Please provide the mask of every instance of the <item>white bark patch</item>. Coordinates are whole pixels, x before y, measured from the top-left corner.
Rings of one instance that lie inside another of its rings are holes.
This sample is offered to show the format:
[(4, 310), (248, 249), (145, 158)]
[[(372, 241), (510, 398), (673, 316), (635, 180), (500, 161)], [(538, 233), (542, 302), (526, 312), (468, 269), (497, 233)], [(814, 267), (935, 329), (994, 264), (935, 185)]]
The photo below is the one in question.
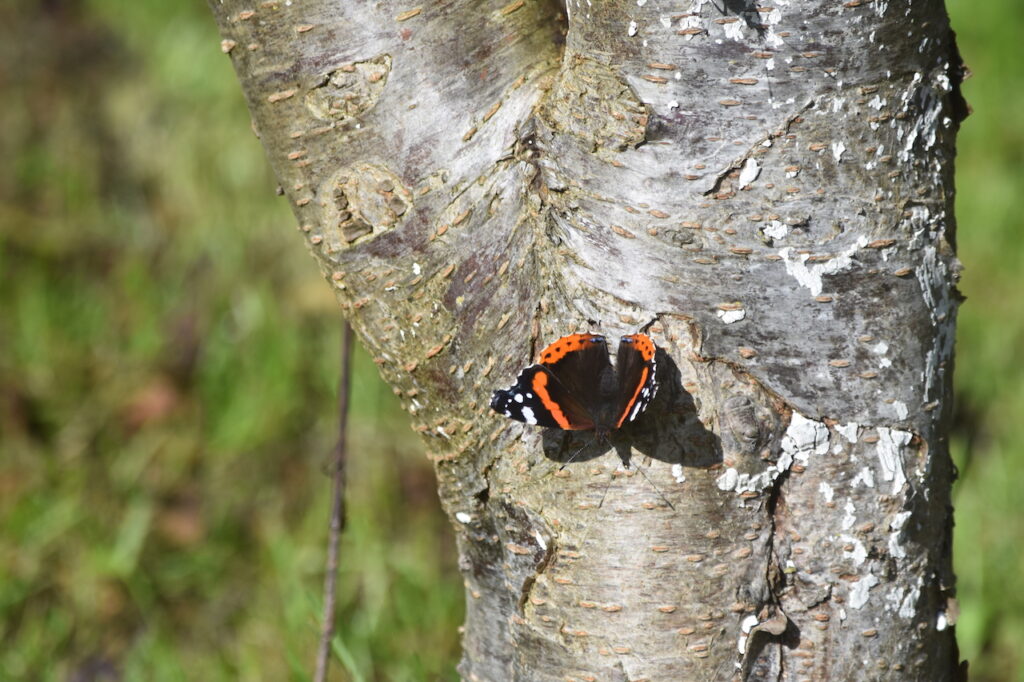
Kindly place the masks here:
[(741, 473), (731, 467), (725, 470), (716, 480), (717, 487), (721, 490), (739, 493), (750, 492), (760, 492), (772, 485), (782, 472), (788, 470), (794, 462), (807, 466), (811, 454), (822, 455), (828, 452), (829, 444), (829, 430), (823, 423), (808, 419), (794, 411), (789, 427), (782, 440), (782, 454), (776, 462), (757, 474)]
[(831, 150), (834, 158), (837, 163), (841, 163), (841, 158), (843, 154), (847, 149), (845, 145), (842, 141), (831, 144)]
[(882, 480), (893, 482), (892, 493), (898, 493), (903, 487), (906, 482), (906, 476), (903, 464), (903, 450), (909, 443), (912, 437), (910, 432), (884, 427), (878, 427), (879, 440), (876, 445), (876, 451), (880, 464)]
[[(703, 27), (700, 17), (695, 14), (697, 13), (693, 13), (688, 16), (682, 18), (678, 26), (680, 30), (694, 28), (703, 28)], [(694, 34), (685, 35), (684, 39), (688, 41), (694, 38)]]
[(472, 520), (472, 516), (465, 512), (457, 512), (455, 515), (456, 519), (461, 523), (466, 524), (470, 523)]
[(844, 507), (845, 513), (841, 523), (842, 530), (848, 530), (853, 527), (856, 522), (856, 509), (849, 497)]
[(540, 532), (535, 530), (534, 533), (534, 538), (538, 546), (543, 550), (547, 550), (547, 544)]
[[(903, 140), (903, 148), (898, 151), (898, 156), (902, 162), (909, 162), (913, 154), (913, 149), (916, 143), (920, 143), (926, 150), (934, 146), (938, 129), (942, 122), (939, 118), (943, 112), (945, 99), (951, 89), (948, 77), (940, 76), (930, 83), (923, 83), (924, 79), (921, 73), (915, 73), (913, 80), (901, 97), (903, 111), (914, 109), (920, 110), (920, 115), (908, 117), (909, 127), (906, 129), (901, 126), (896, 128), (897, 138)], [(897, 119), (893, 119), (894, 125)]]
[(945, 630), (948, 626), (948, 620), (947, 615), (945, 611), (940, 611), (937, 617), (936, 622), (936, 629), (940, 632)]
[(716, 311), (717, 316), (726, 324), (731, 324), (743, 320), (746, 314), (744, 309), (739, 309), (737, 310), (720, 310)]
[(681, 464), (673, 464), (671, 470), (672, 474), (675, 479), (677, 483), (682, 483), (686, 481), (683, 468)]
[(842, 435), (849, 443), (853, 444), (857, 442), (859, 435), (860, 428), (858, 424), (854, 422), (845, 425), (841, 424), (835, 427), (836, 431)]
[(631, 37), (636, 35), (638, 30), (638, 25), (636, 21), (630, 21), (627, 32), (627, 36)]
[(739, 42), (743, 42), (743, 29), (744, 23), (737, 21), (730, 24), (724, 24), (724, 31), (726, 38)]
[(755, 615), (749, 615), (741, 621), (741, 633), (737, 643), (737, 649), (740, 654), (745, 654), (749, 634), (753, 627), (757, 625), (759, 621)]
[(855, 487), (859, 484), (861, 484), (868, 488), (874, 488), (874, 476), (872, 471), (869, 467), (865, 467), (851, 480), (851, 487)]
[(741, 189), (749, 186), (759, 175), (761, 170), (759, 164), (752, 158), (747, 158), (740, 172), (739, 179), (739, 184)]
[(893, 401), (892, 406), (894, 412), (898, 420), (905, 420), (909, 414), (906, 404), (901, 401), (895, 400), (897, 401)]
[(888, 544), (890, 555), (897, 559), (902, 559), (906, 557), (906, 552), (899, 542), (899, 537), (907, 519), (911, 516), (911, 511), (904, 511), (896, 514), (894, 518), (890, 523), (890, 528), (891, 532), (889, 537)]
[(732, 468), (727, 468), (716, 480), (716, 484), (719, 489), (725, 491), (734, 490), (737, 484), (739, 475), (736, 469)]
[[(926, 401), (936, 399), (935, 391), (942, 385), (942, 378), (945, 372), (945, 363), (952, 355), (955, 337), (954, 320), (955, 303), (952, 299), (947, 265), (941, 258), (934, 246), (928, 245), (923, 248), (919, 264), (915, 270), (921, 289), (924, 302), (928, 306), (933, 325), (937, 328), (938, 332), (934, 337), (933, 347), (927, 352), (924, 376)], [(919, 221), (927, 220), (929, 216), (927, 209), (923, 209), (923, 214), (914, 217)]]
[(789, 232), (789, 227), (780, 221), (774, 220), (763, 229), (764, 234), (774, 240), (780, 240), (787, 236)]
[(829, 503), (833, 501), (834, 493), (833, 489), (827, 482), (823, 481), (819, 483), (819, 491), (822, 495), (826, 503)]
[(879, 583), (879, 579), (870, 572), (851, 586), (848, 603), (851, 608), (860, 609), (868, 602), (870, 589)]
[(920, 596), (920, 591), (923, 584), (923, 578), (918, 577), (916, 584), (903, 596), (902, 589), (897, 589), (890, 595), (889, 599), (894, 608), (898, 603), (897, 613), (901, 617), (907, 619), (913, 618), (916, 613), (916, 608), (917, 602)]
[(783, 260), (787, 273), (794, 277), (800, 285), (808, 288), (812, 296), (817, 296), (821, 294), (823, 285), (822, 280), (823, 276), (835, 274), (850, 268), (853, 261), (852, 255), (868, 243), (867, 237), (862, 235), (852, 247), (836, 255), (831, 260), (820, 263), (814, 263), (808, 266), (806, 262), (811, 254), (805, 253), (797, 253), (793, 247), (782, 248), (779, 253)]
[(852, 545), (853, 549), (849, 551), (843, 550), (844, 557), (853, 561), (854, 566), (859, 566), (863, 564), (867, 557), (867, 551), (863, 543), (858, 539), (852, 536), (846, 535), (841, 535), (840, 540), (846, 545)]
[(811, 454), (823, 455), (828, 451), (829, 439), (828, 428), (823, 423), (809, 419), (798, 413), (794, 412), (790, 423), (782, 440), (783, 457), (780, 457), (779, 466), (783, 466), (784, 461), (788, 461), (783, 468), (788, 468), (793, 461), (805, 466), (807, 465)]

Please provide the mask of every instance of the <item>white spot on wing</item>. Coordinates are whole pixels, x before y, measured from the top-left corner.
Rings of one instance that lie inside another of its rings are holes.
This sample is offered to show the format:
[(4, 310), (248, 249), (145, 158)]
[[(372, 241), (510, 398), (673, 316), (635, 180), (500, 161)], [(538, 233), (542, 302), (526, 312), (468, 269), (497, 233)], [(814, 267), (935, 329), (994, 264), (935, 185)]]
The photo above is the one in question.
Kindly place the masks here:
[(536, 417), (532, 409), (528, 407), (524, 406), (522, 409), (522, 414), (526, 423), (532, 425), (536, 425), (537, 421)]

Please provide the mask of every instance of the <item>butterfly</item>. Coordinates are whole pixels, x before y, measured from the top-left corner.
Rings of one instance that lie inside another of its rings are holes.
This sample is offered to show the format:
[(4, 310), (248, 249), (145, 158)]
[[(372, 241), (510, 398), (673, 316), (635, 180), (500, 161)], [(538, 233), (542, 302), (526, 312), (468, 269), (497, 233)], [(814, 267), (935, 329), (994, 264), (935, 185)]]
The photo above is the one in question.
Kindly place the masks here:
[(571, 431), (594, 431), (597, 439), (606, 439), (609, 433), (636, 419), (649, 405), (657, 390), (655, 344), (645, 333), (621, 336), (615, 366), (610, 363), (608, 345), (604, 336), (586, 333), (575, 333), (559, 338), (541, 351), (538, 363), (522, 369), (513, 387), (493, 392), (490, 405), (493, 410), (509, 418), (529, 424)]

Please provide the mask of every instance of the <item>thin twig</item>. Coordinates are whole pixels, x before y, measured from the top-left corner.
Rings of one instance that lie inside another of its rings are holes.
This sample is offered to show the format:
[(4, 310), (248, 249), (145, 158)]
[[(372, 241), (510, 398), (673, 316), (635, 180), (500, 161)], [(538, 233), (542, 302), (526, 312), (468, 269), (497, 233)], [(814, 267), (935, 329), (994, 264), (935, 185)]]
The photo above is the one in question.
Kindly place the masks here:
[(338, 440), (333, 453), (333, 479), (328, 548), (324, 586), (324, 602), (321, 631), (316, 663), (314, 682), (326, 682), (330, 653), (330, 644), (334, 631), (334, 620), (336, 580), (338, 570), (340, 538), (346, 522), (345, 499), (344, 495), (346, 476), (346, 430), (350, 386), (351, 382), (352, 328), (346, 320), (343, 325), (341, 351), (341, 371), (338, 402), (339, 422)]

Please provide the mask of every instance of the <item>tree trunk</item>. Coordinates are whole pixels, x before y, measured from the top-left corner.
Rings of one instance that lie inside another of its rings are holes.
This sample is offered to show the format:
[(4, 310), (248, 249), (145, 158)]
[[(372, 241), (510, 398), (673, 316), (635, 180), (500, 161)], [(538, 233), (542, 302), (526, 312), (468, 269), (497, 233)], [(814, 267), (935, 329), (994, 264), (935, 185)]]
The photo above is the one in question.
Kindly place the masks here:
[[(436, 464), (440, 498), (456, 529), (468, 603), (460, 675), (469, 680), (948, 679), (958, 675), (950, 543), (952, 469), (946, 442), (956, 307), (953, 198), (954, 136), (966, 109), (957, 89), (962, 69), (941, 0), (831, 3), (792, 0), (765, 7), (746, 0), (659, 2), (454, 2), (416, 6), (358, 2), (210, 0), (260, 136), (308, 245), (383, 376), (400, 395)], [(591, 447), (562, 471), (557, 461), (576, 443), (489, 412), (490, 391), (507, 386), (545, 342), (592, 325), (611, 336), (648, 325), (659, 348), (659, 394), (644, 417), (612, 439), (617, 451), (634, 459), (649, 480), (621, 468), (616, 453)]]

